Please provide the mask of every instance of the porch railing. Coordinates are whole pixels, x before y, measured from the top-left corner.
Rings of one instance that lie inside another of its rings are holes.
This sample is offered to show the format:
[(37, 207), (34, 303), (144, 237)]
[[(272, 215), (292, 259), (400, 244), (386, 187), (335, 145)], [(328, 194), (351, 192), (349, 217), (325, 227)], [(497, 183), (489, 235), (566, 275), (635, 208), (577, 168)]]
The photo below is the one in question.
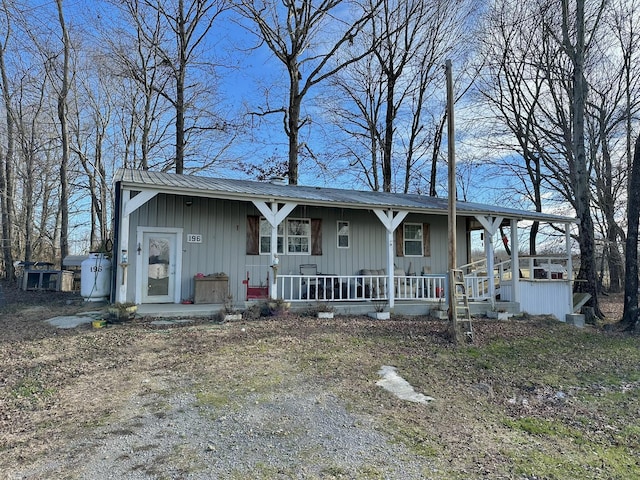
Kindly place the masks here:
[(494, 280), (497, 292), (499, 289), (499, 281), (496, 280), (501, 277), (496, 275), (503, 267), (501, 264), (495, 265), (493, 274), (490, 276), (487, 271), (487, 263), (485, 258), (459, 267), (462, 271), (465, 278), (466, 290), (469, 299), (477, 301), (491, 300), (490, 282)]
[[(287, 301), (356, 301), (387, 300), (387, 289), (388, 275), (303, 275), (283, 274), (277, 276), (277, 296)], [(512, 283), (513, 274), (510, 260), (495, 263), (493, 271), (489, 276), (485, 259), (459, 267), (464, 273), (468, 296), (470, 300), (478, 301), (491, 300), (490, 282), (494, 282), (494, 292), (497, 296), (503, 288)], [(437, 301), (446, 297), (447, 287), (447, 274), (432, 274), (420, 276), (394, 276), (394, 298), (400, 300), (408, 299), (430, 301)], [(567, 271), (567, 259), (563, 257), (545, 256), (520, 257), (518, 275), (523, 280), (565, 280), (570, 277)], [(508, 297), (505, 290), (504, 298)]]
[(531, 280), (564, 280), (571, 279), (571, 272), (568, 271), (568, 260), (566, 256), (527, 256), (519, 258), (519, 272), (520, 278)]
[[(383, 275), (278, 275), (276, 279), (278, 296), (287, 301), (347, 301), (388, 300), (387, 287), (388, 277)], [(394, 298), (402, 300), (406, 299), (427, 300), (435, 301), (445, 297), (446, 275), (415, 276), (394, 276)]]
[[(501, 288), (510, 283), (514, 276), (511, 259), (495, 263), (491, 276), (487, 271), (487, 265), (486, 258), (460, 267), (464, 274), (469, 298), (475, 300), (491, 300), (489, 285), (493, 280), (496, 295), (500, 294)], [(563, 256), (524, 256), (519, 258), (518, 275), (521, 280), (565, 280), (570, 277), (567, 271), (568, 259)]]

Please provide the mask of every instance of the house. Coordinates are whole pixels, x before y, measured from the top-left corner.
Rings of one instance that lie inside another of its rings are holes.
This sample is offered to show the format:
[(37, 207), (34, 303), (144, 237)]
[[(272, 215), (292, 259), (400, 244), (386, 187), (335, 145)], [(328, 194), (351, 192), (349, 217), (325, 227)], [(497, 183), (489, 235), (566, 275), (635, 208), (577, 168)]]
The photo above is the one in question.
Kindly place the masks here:
[[(121, 169), (115, 174), (116, 212), (112, 301), (142, 304), (179, 304), (187, 299), (219, 308), (231, 295), (236, 304), (267, 297), (303, 304), (320, 301), (352, 307), (382, 300), (393, 310), (410, 305), (424, 313), (443, 298), (447, 289), (448, 221), (447, 199), (418, 195), (288, 185), (280, 180), (265, 182), (213, 178), (137, 170)], [(574, 218), (466, 202), (457, 202), (457, 265), (464, 271), (468, 297), (486, 310), (496, 308), (496, 302), (510, 303), (511, 308), (533, 314), (553, 314), (562, 320), (572, 311), (572, 271), (569, 233), (566, 234), (566, 255), (551, 257), (521, 257), (518, 252), (518, 221), (537, 221), (570, 225)], [(495, 262), (493, 241), (500, 226), (510, 227), (511, 259)], [(470, 231), (484, 229), (485, 258), (472, 264)]]

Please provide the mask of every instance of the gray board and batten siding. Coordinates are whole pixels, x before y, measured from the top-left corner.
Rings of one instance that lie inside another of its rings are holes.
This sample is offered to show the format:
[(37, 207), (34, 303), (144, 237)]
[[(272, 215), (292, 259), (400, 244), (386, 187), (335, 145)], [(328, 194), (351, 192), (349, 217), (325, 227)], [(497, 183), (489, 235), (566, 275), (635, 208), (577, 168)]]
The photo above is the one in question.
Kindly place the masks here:
[[(229, 276), (229, 290), (234, 299), (241, 301), (245, 299), (246, 287), (242, 282), (246, 277), (248, 268), (256, 272), (255, 266), (263, 265), (262, 272), (270, 271), (270, 254), (248, 255), (246, 246), (247, 226), (247, 217), (261, 215), (251, 201), (242, 201), (167, 194), (158, 194), (131, 214), (130, 223), (129, 245), (137, 245), (137, 227), (162, 228), (181, 228), (183, 237), (189, 234), (202, 235), (202, 243), (182, 243), (182, 257), (181, 298), (192, 298), (194, 294), (194, 275), (201, 273), (205, 275), (223, 272)], [(294, 254), (280, 254), (279, 274), (298, 274), (301, 264), (317, 264), (319, 272), (338, 275), (355, 275), (360, 269), (382, 269), (386, 267), (386, 233), (378, 218), (371, 211), (350, 209), (300, 205), (287, 217), (296, 218), (321, 219), (321, 243), (322, 255)], [(430, 227), (430, 256), (396, 256), (394, 261), (397, 268), (402, 268), (406, 272), (410, 269), (418, 274), (424, 270), (434, 273), (447, 272), (447, 220), (445, 216), (409, 214), (404, 222), (413, 223), (427, 223)], [(337, 221), (349, 221), (349, 248), (337, 248)], [(465, 263), (467, 254), (465, 224), (461, 221), (458, 229), (459, 251), (459, 263)], [(136, 262), (130, 264), (127, 298), (135, 298)], [(266, 278), (251, 278), (251, 284), (267, 283)]]

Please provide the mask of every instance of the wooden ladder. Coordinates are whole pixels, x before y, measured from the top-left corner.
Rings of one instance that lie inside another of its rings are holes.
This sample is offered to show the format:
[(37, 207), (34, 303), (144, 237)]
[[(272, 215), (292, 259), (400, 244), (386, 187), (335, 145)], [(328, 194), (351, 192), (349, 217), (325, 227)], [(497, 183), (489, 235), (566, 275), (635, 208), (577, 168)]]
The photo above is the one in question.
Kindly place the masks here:
[(453, 269), (450, 273), (452, 277), (453, 297), (452, 313), (457, 322), (464, 333), (466, 338), (469, 342), (473, 341), (473, 331), (471, 319), (470, 310), (463, 271), (458, 269)]

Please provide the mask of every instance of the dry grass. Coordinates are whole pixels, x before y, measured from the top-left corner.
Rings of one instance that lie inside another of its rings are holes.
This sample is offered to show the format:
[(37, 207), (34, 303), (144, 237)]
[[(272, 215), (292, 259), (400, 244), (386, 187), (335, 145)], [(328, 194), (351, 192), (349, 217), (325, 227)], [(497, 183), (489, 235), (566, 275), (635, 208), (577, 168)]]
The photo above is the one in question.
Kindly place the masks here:
[[(48, 457), (65, 458), (65, 446), (105, 424), (136, 416), (130, 409), (130, 398), (181, 390), (193, 393), (201, 403), (239, 409), (246, 398), (299, 384), (300, 379), (333, 392), (356, 414), (371, 419), (376, 428), (434, 465), (433, 478), (601, 478), (634, 479), (640, 476), (636, 453), (640, 445), (640, 351), (637, 337), (590, 328), (580, 330), (543, 318), (501, 322), (476, 320), (474, 344), (454, 348), (446, 341), (446, 324), (419, 318), (395, 318), (390, 321), (376, 321), (363, 317), (338, 317), (332, 320), (290, 316), (223, 325), (200, 321), (184, 326), (155, 328), (148, 318), (97, 331), (85, 326), (66, 331), (47, 327), (43, 319), (91, 307), (66, 294), (17, 295), (5, 286), (6, 305), (0, 311), (0, 471), (10, 472)], [(429, 407), (402, 402), (374, 385), (379, 367), (392, 364), (418, 390), (437, 399)], [(62, 476), (73, 476), (76, 459), (70, 458)], [(620, 307), (603, 303), (604, 312), (613, 312)], [(378, 478), (378, 471), (359, 478)]]

